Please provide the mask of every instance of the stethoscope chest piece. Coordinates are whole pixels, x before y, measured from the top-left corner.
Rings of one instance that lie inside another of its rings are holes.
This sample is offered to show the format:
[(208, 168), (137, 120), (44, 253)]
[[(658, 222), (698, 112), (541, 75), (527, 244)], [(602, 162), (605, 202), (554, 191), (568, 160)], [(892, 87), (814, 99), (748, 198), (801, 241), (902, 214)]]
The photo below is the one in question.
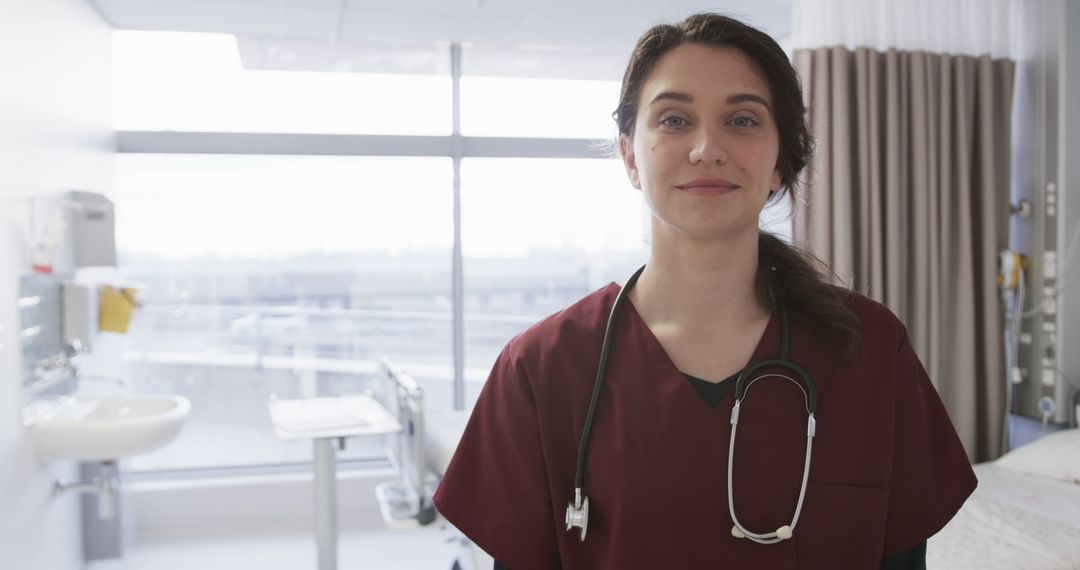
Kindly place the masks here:
[(589, 512), (589, 500), (586, 496), (583, 499), (579, 488), (575, 494), (575, 502), (569, 503), (566, 512), (566, 530), (570, 531), (575, 527), (580, 528), (580, 540), (584, 541), (587, 531)]

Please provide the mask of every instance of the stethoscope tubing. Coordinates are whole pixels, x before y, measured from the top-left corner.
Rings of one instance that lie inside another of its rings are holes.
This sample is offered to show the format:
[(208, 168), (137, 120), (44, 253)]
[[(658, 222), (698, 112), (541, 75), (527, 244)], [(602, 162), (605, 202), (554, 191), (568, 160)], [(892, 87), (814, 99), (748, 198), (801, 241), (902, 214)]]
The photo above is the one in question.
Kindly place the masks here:
[(580, 439), (575, 476), (575, 488), (578, 495), (583, 487), (583, 474), (589, 440), (601, 391), (603, 385), (613, 334), (611, 334), (619, 309), (626, 299), (630, 290), (646, 267), (643, 265), (629, 278), (618, 294), (610, 312), (606, 327), (596, 376), (588, 410)]

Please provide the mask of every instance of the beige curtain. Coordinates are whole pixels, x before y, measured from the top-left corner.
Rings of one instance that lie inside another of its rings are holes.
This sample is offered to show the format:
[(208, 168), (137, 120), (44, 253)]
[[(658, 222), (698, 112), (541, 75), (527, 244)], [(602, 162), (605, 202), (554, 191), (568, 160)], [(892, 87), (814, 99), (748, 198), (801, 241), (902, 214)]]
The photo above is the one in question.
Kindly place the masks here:
[(890, 50), (886, 52), (838, 47), (796, 50), (795, 59), (804, 87), (817, 151), (794, 216), (794, 238), (825, 261), (854, 289), (886, 304), (906, 323), (912, 343), (931, 376), (972, 459), (985, 462), (1000, 453), (1004, 410), (1004, 363), (1001, 308), (995, 281), (998, 252), (1007, 246), (1010, 170), (1010, 117), (1014, 64), (1011, 60)]

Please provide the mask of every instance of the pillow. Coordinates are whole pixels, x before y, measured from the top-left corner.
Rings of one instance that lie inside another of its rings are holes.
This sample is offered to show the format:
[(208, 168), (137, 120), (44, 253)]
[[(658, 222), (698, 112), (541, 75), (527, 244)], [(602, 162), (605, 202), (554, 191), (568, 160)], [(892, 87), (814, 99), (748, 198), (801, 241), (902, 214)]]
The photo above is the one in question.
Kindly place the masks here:
[(1007, 468), (1019, 472), (1039, 475), (1080, 484), (1080, 427), (1051, 433), (1009, 452), (994, 462), (995, 465)]

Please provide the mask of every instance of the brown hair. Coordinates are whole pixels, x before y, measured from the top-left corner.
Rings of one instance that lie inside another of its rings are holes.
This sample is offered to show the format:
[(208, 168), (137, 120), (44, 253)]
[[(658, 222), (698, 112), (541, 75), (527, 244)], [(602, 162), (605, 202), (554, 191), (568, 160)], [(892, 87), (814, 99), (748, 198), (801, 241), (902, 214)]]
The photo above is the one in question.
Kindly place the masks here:
[[(773, 112), (779, 135), (779, 152), (777, 164), (781, 177), (781, 188), (769, 196), (770, 203), (786, 196), (794, 202), (796, 185), (800, 173), (808, 163), (814, 149), (806, 120), (806, 110), (798, 77), (783, 49), (768, 34), (732, 18), (712, 13), (694, 14), (677, 24), (663, 24), (652, 27), (639, 39), (624, 74), (618, 106), (613, 115), (620, 135), (633, 136), (642, 86), (659, 59), (670, 50), (689, 43), (738, 49), (753, 61), (768, 83), (773, 99)], [(847, 336), (853, 348), (858, 337), (856, 316), (845, 301), (840, 289), (831, 284), (833, 275), (824, 264), (808, 253), (785, 243), (767, 232), (760, 232), (758, 273), (756, 279), (756, 291), (759, 302), (773, 311), (782, 299), (794, 319), (810, 324), (817, 330), (830, 336)]]

